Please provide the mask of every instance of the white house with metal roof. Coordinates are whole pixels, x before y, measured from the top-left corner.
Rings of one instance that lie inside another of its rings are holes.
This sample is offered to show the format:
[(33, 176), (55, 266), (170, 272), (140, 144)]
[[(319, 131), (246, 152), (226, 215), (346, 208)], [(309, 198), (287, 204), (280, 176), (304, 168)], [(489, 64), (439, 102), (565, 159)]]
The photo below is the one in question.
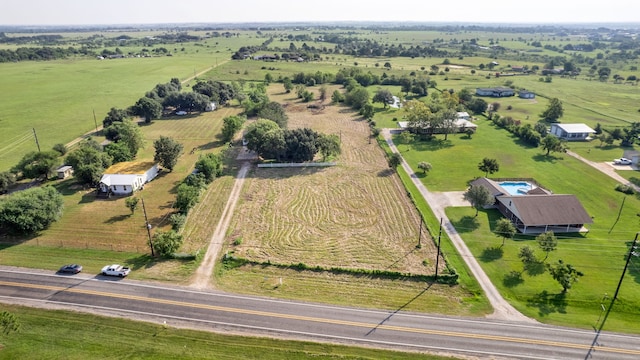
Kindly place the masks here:
[(596, 131), (585, 124), (579, 123), (571, 124), (567, 124), (555, 123), (551, 125), (550, 133), (555, 136), (562, 139), (569, 141), (577, 141), (590, 140), (590, 136), (596, 133)]

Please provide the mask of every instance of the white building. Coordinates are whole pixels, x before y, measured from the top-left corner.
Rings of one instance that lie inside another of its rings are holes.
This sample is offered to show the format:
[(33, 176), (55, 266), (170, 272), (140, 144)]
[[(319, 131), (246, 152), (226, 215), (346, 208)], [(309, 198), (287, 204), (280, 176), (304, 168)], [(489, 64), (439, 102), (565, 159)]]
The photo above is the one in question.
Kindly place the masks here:
[(103, 195), (130, 195), (135, 191), (140, 189), (148, 182), (154, 179), (158, 173), (158, 164), (151, 162), (122, 162), (114, 165), (105, 171), (99, 183), (99, 192)]

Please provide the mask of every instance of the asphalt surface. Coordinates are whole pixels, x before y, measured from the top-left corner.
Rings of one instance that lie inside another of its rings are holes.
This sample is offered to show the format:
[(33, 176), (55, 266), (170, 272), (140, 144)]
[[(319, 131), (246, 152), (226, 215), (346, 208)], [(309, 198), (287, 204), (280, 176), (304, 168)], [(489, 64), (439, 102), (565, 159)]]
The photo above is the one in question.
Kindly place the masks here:
[(216, 291), (199, 291), (192, 288), (149, 284), (130, 280), (85, 274), (71, 275), (59, 275), (42, 271), (2, 267), (0, 271), (0, 301), (47, 308), (69, 308), (81, 311), (162, 323), (171, 326), (237, 334), (244, 334), (385, 348), (401, 350), (464, 355), (495, 359), (640, 359), (640, 337), (627, 335), (557, 327), (545, 325), (487, 319), (476, 319), (419, 314), (400, 311), (370, 310), (229, 294)]

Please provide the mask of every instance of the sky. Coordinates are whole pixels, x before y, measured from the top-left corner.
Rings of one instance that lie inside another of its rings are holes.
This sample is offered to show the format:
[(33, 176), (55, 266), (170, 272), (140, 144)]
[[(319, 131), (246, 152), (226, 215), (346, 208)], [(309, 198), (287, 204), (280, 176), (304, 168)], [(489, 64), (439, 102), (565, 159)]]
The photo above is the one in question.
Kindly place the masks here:
[(527, 24), (568, 23), (640, 23), (640, 0), (611, 0), (607, 1), (581, 0), (490, 1), (474, 0), (410, 0), (323, 0), (319, 1), (299, 0), (78, 0), (10, 0), (5, 2), (0, 13), (0, 25), (121, 25), (179, 23), (312, 22), (359, 21), (446, 22)]

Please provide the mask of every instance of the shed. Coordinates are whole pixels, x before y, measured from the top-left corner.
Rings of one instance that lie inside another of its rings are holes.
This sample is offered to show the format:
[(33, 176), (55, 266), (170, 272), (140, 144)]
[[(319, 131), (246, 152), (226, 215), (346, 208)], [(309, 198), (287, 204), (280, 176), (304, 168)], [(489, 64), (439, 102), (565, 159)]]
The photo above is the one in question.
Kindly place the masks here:
[(527, 99), (531, 99), (535, 98), (535, 93), (525, 90), (520, 90), (518, 94), (519, 97), (522, 98)]
[(63, 165), (56, 170), (58, 179), (63, 179), (67, 178), (73, 174), (73, 167), (69, 165)]

